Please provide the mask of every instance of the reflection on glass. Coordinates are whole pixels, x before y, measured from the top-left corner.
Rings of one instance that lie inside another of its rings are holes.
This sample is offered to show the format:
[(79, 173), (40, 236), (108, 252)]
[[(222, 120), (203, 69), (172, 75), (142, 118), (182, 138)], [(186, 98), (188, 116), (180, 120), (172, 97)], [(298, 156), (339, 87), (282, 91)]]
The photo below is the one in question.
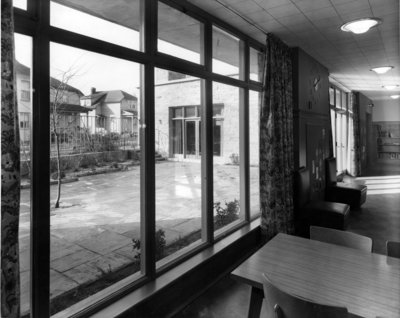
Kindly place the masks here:
[(138, 64), (62, 45), (51, 43), (50, 52), (50, 67), (51, 71), (50, 88), (51, 183), (50, 190), (51, 222), (50, 289), (52, 314), (57, 312), (100, 291), (127, 276), (140, 271), (140, 154), (138, 150), (138, 101), (136, 88), (140, 85), (140, 73)]
[(250, 79), (256, 81), (261, 82), (262, 80), (262, 76), (264, 60), (264, 54), (261, 52), (257, 50), (250, 47)]
[(342, 108), (341, 99), (341, 91), (337, 89), (335, 89), (336, 99), (335, 98), (336, 103), (335, 107), (338, 108)]
[(200, 152), (201, 98), (201, 79), (192, 77), (187, 81), (168, 81), (168, 70), (156, 69), (155, 74), (156, 83), (155, 88), (155, 139), (156, 161), (156, 250), (157, 267), (161, 266), (185, 252), (201, 242), (201, 156)]
[(239, 132), (239, 88), (219, 83), (213, 82), (213, 104), (218, 105), (218, 109), (221, 113), (213, 117), (214, 167), (213, 165), (214, 187), (214, 227), (216, 231), (243, 217), (240, 208), (240, 175)]
[(335, 99), (334, 101), (335, 96), (334, 89), (333, 87), (329, 87), (329, 97), (330, 105), (333, 105), (334, 107), (335, 103)]
[(13, 0), (13, 6), (24, 10), (27, 10), (27, 0)]
[(164, 53), (199, 64), (203, 64), (203, 53), (202, 49), (203, 29), (203, 24), (188, 15), (169, 6), (159, 1), (158, 6), (158, 51)]
[(237, 38), (226, 32), (214, 26), (213, 29), (213, 57), (212, 66), (213, 72), (235, 78), (242, 79), (241, 61), (243, 57), (242, 51), (242, 45), (241, 41)]
[(249, 114), (249, 143), (250, 165), (250, 214), (255, 215), (260, 213), (259, 181), (259, 123), (260, 103), (259, 98), (261, 93), (254, 91), (249, 91), (249, 107), (250, 105)]
[(102, 1), (98, 3), (94, 1), (69, 0), (68, 5), (64, 5), (51, 1), (50, 14), (51, 25), (73, 32), (136, 50), (140, 50), (140, 33), (141, 17), (140, 12), (141, 0), (136, 0), (119, 2), (117, 7), (113, 1)]
[(31, 168), (30, 159), (32, 146), (31, 141), (32, 111), (32, 83), (31, 79), (32, 73), (32, 38), (19, 34), (15, 34), (15, 77), (16, 81), (20, 140), (20, 168), (21, 178), (19, 230), (20, 270), (21, 292), (21, 315), (27, 315), (30, 310), (30, 217), (31, 219), (30, 192)]

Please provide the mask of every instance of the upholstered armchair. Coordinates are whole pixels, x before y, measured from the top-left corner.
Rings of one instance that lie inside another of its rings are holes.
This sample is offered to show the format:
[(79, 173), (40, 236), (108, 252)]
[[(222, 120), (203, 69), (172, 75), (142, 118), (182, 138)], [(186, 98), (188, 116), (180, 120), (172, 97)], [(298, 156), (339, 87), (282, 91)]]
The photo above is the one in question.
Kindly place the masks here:
[(350, 205), (351, 209), (359, 209), (366, 200), (367, 192), (367, 187), (366, 185), (354, 182), (337, 182), (336, 158), (328, 158), (325, 160), (326, 178), (326, 187), (325, 198), (327, 201), (338, 202), (344, 203)]
[(308, 168), (302, 167), (294, 173), (294, 197), (295, 219), (295, 228), (296, 234), (305, 237), (309, 237), (309, 231), (310, 225), (314, 225), (341, 230), (345, 230), (347, 226), (350, 208), (348, 204), (318, 200), (310, 200), (310, 185), (310, 174)]

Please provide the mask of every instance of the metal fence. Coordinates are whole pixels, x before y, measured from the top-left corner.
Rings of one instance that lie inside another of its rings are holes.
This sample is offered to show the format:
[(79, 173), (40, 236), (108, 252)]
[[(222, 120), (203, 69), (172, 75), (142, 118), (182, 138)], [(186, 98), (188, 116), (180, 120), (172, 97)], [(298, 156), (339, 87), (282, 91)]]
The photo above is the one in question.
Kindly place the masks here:
[[(62, 155), (96, 152), (135, 149), (138, 147), (138, 131), (137, 118), (133, 117), (118, 118), (114, 117), (86, 116), (77, 114), (75, 115), (63, 115), (58, 117), (54, 129), (52, 121), (50, 127), (50, 149), (52, 157), (57, 155), (57, 142)], [(20, 128), (21, 154), (22, 158), (30, 156), (31, 140), (31, 126), (30, 117), (23, 113), (20, 113)]]

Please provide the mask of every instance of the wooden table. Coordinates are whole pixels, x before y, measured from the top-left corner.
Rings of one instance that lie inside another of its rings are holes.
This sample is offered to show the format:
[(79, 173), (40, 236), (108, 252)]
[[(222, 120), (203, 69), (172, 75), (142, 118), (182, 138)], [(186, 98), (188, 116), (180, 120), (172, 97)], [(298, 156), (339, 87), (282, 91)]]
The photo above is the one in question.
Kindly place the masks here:
[(400, 259), (340, 246), (283, 234), (279, 234), (270, 241), (237, 268), (231, 274), (233, 278), (252, 286), (252, 290), (248, 317), (259, 317), (263, 299), (262, 273), (266, 273), (274, 282), (278, 282), (280, 286), (284, 291), (304, 297), (319, 303), (328, 304), (347, 307), (349, 313), (357, 317), (375, 318), (378, 316), (384, 318), (400, 318)]

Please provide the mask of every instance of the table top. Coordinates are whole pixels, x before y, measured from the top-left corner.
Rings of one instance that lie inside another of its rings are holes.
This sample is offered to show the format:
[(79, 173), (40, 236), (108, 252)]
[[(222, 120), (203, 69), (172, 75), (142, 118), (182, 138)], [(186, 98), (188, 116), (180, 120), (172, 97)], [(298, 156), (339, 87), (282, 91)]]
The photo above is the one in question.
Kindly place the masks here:
[(279, 283), (281, 289), (289, 293), (307, 298), (316, 302), (333, 305), (347, 307), (348, 311), (355, 316), (376, 318), (378, 316), (384, 318), (400, 318), (400, 259), (326, 243), (280, 233), (271, 240), (231, 273), (232, 277), (237, 280), (258, 288), (262, 288), (262, 273), (266, 273), (273, 281)]

